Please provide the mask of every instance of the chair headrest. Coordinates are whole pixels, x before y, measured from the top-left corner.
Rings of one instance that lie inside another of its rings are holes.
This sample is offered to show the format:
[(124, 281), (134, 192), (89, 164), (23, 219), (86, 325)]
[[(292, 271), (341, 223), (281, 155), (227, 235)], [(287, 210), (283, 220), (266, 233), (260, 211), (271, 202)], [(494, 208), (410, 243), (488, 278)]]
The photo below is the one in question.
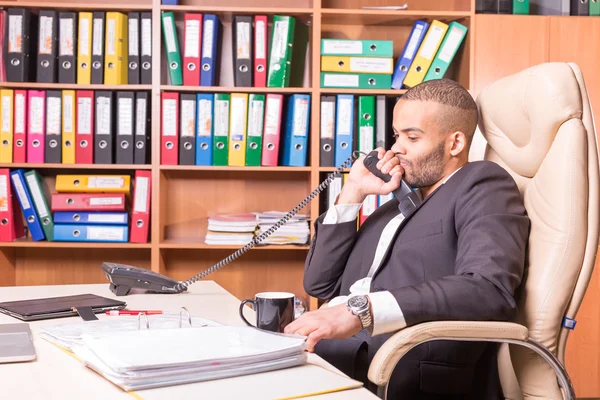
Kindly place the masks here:
[[(483, 90), (477, 99), (479, 110), (479, 128), (489, 145), (514, 173), (530, 179), (535, 175), (548, 152), (559, 128), (564, 122), (574, 118), (582, 118), (582, 102), (580, 89), (576, 79), (573, 79), (573, 70), (565, 63), (546, 63), (535, 66), (493, 82)], [(567, 75), (571, 79), (564, 79)]]

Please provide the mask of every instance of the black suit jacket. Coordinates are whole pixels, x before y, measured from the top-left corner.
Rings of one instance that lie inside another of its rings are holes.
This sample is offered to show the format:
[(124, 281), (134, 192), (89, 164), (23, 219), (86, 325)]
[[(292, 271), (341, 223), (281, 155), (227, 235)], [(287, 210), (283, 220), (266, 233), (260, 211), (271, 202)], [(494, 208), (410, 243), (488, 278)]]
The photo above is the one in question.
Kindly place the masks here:
[[(447, 181), (426, 198), (417, 210), (403, 221), (371, 282), (371, 291), (388, 290), (393, 294), (403, 312), (407, 326), (434, 320), (511, 320), (516, 312), (515, 291), (522, 280), (529, 229), (529, 221), (519, 191), (512, 177), (500, 165), (487, 161), (478, 161), (466, 164)], [(394, 199), (376, 210), (357, 231), (355, 222), (323, 225), (324, 213), (315, 222), (315, 236), (306, 260), (304, 280), (305, 290), (312, 296), (323, 299), (349, 294), (349, 288), (356, 281), (366, 276), (370, 268), (381, 233), (388, 222), (398, 214), (398, 201)], [(489, 379), (497, 380), (495, 344), (469, 342), (435, 341), (418, 346), (403, 359), (396, 370), (404, 370), (394, 376), (403, 394), (429, 392), (440, 394), (469, 394), (470, 398), (493, 398), (481, 391), (492, 384)], [(369, 342), (370, 358), (392, 333), (370, 337)], [(482, 376), (491, 373), (492, 378)]]

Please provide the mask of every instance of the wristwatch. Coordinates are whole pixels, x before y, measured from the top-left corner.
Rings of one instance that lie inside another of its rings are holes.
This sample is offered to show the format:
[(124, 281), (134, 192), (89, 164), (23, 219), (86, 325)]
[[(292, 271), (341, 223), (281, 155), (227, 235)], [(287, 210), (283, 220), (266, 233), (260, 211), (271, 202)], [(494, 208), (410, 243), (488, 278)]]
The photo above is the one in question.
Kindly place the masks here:
[(358, 316), (362, 324), (362, 328), (367, 330), (370, 333), (372, 333), (373, 325), (370, 307), (369, 300), (366, 295), (357, 295), (350, 297), (347, 301), (347, 307), (354, 315)]

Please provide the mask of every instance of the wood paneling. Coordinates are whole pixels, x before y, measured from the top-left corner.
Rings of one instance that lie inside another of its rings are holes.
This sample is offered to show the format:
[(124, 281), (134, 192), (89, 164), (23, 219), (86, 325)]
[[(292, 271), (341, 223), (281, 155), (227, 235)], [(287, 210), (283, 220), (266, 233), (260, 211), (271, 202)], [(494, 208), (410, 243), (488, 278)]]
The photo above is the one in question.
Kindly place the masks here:
[[(476, 66), (472, 93), (476, 96), (486, 85), (498, 79), (537, 64), (545, 62), (573, 62), (579, 65), (583, 74), (596, 120), (600, 119), (600, 77), (597, 69), (600, 64), (600, 47), (597, 42), (600, 35), (600, 19), (585, 17), (559, 17), (500, 15), (476, 15), (475, 20), (476, 29), (474, 62)], [(600, 266), (598, 262), (577, 317), (577, 328), (569, 335), (565, 356), (566, 366), (574, 385), (578, 398), (600, 398), (600, 308), (598, 304), (600, 300)]]
[[(600, 264), (597, 263), (581, 307), (578, 313), (576, 329), (569, 335), (565, 356), (567, 369), (571, 376), (578, 397), (600, 397), (600, 391), (600, 321)], [(596, 121), (600, 120), (600, 76), (599, 72), (600, 58), (600, 47), (598, 39), (600, 35), (600, 20), (594, 18), (580, 17), (550, 18), (550, 43), (549, 62), (574, 62), (581, 68)]]
[(474, 82), (471, 88), (474, 96), (490, 83), (504, 76), (518, 72), (528, 67), (547, 61), (549, 40), (548, 25), (548, 16), (492, 15), (478, 14), (475, 18), (475, 50), (474, 54), (475, 71)]

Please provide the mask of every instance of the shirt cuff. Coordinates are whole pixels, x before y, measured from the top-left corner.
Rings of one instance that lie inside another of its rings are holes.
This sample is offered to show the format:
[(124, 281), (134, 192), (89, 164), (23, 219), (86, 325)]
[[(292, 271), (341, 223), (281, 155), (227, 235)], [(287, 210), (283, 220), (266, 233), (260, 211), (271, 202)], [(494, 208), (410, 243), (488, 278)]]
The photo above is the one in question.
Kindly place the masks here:
[(398, 303), (393, 295), (388, 291), (382, 291), (368, 294), (371, 304), (373, 323), (373, 329), (372, 336), (394, 332), (406, 327), (405, 319)]
[(332, 224), (348, 222), (352, 221), (356, 219), (359, 211), (362, 204), (338, 204), (333, 206), (329, 208), (325, 217), (323, 220), (323, 224)]

